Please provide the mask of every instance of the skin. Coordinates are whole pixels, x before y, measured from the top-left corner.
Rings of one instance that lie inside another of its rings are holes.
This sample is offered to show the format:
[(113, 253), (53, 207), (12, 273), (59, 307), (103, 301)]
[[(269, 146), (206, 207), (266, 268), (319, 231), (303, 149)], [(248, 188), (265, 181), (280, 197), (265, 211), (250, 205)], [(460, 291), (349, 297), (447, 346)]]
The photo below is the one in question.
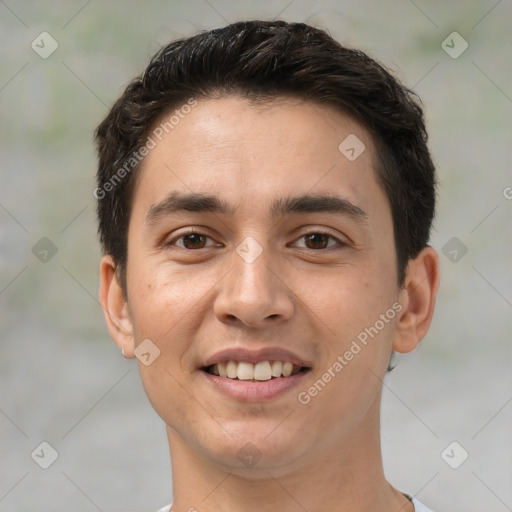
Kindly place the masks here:
[[(236, 512), (299, 511), (412, 512), (413, 505), (385, 480), (381, 458), (379, 414), (382, 384), (392, 350), (404, 353), (413, 350), (429, 330), (440, 276), (437, 253), (428, 246), (408, 265), (404, 288), (398, 288), (391, 207), (375, 176), (375, 146), (365, 127), (334, 108), (285, 98), (257, 107), (234, 95), (217, 99), (203, 100), (149, 153), (143, 164), (134, 195), (128, 237), (127, 298), (116, 279), (116, 264), (108, 254), (101, 259), (100, 297), (110, 334), (129, 359), (140, 342), (148, 337), (162, 352), (148, 367), (139, 361), (142, 382), (151, 403), (166, 424), (173, 466), (174, 512), (190, 510)], [(251, 402), (229, 398), (216, 391), (200, 370), (206, 358), (227, 347), (261, 348), (270, 346), (287, 347), (312, 365), (299, 387), (267, 401)], [(323, 212), (293, 213), (274, 219), (269, 210), (272, 199), (311, 193), (342, 197), (366, 212), (366, 218)], [(235, 214), (183, 212), (160, 215), (154, 222), (146, 222), (148, 211), (173, 191), (209, 193), (220, 197), (235, 209)], [(298, 392), (308, 390), (366, 328), (371, 326), (395, 303), (402, 309), (306, 406), (297, 400)], [(355, 161), (349, 161), (337, 148), (349, 134), (355, 134), (367, 147)], [(244, 261), (235, 250), (248, 235), (257, 241), (263, 252), (251, 263)], [(237, 455), (247, 445), (262, 457), (250, 468)], [(320, 232), (334, 236), (312, 243), (303, 235)], [(191, 226), (206, 236), (197, 239), (181, 238)]]

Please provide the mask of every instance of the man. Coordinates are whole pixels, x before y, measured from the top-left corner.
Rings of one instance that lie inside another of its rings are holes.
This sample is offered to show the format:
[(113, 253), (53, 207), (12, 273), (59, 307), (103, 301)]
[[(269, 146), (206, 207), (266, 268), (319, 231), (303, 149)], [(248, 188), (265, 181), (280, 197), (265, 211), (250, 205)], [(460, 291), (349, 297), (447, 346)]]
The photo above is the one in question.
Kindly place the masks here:
[(382, 387), (392, 352), (411, 352), (425, 335), (431, 322), (439, 280), (438, 254), (428, 244), (435, 203), (435, 172), (426, 143), (427, 137), (418, 101), (390, 73), (360, 51), (344, 48), (322, 31), (301, 23), (245, 21), (168, 44), (154, 57), (142, 76), (131, 83), (98, 128), (99, 166), (96, 191), (102, 248), (100, 296), (109, 332), (127, 358), (137, 357), (147, 398), (166, 424), (173, 469), (173, 512), (258, 512), (275, 511), (426, 512), (426, 507), (386, 482), (381, 458), (379, 416)]

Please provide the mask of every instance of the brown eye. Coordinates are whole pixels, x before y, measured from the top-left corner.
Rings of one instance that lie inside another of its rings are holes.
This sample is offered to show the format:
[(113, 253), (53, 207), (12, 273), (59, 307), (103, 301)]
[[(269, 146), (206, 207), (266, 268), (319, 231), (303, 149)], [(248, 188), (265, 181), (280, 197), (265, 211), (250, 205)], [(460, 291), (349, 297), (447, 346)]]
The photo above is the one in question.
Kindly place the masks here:
[(206, 237), (203, 235), (195, 233), (182, 236), (184, 247), (188, 249), (194, 249), (203, 248), (205, 244)]
[(319, 232), (310, 232), (300, 237), (299, 240), (300, 241), (304, 240), (304, 243), (298, 245), (299, 247), (312, 250), (321, 250), (328, 249), (332, 247), (337, 246), (341, 248), (346, 245), (346, 244), (335, 237), (327, 233)]
[(179, 236), (173, 239), (166, 244), (169, 247), (176, 246), (183, 249), (190, 250), (197, 250), (209, 247), (216, 245), (215, 244), (212, 239), (208, 236), (204, 234), (193, 231), (190, 231)]
[(306, 235), (305, 234), (306, 246), (311, 249), (321, 249), (326, 248), (329, 240), (330, 236), (322, 233), (313, 233)]

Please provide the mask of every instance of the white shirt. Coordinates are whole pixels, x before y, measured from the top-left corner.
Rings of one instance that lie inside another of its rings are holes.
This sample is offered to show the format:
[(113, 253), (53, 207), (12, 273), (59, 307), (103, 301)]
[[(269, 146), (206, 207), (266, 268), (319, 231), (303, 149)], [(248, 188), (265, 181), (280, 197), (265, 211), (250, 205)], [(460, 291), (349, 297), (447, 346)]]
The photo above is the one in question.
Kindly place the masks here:
[[(411, 500), (415, 508), (415, 512), (432, 512), (432, 510), (428, 508), (416, 499), (416, 498), (408, 496)], [(164, 507), (158, 510), (157, 512), (170, 512), (170, 511), (172, 504)]]
[[(432, 512), (432, 510), (428, 508), (417, 500), (416, 498), (412, 497), (412, 501), (415, 508), (415, 512)], [(166, 512), (168, 511), (163, 511)]]

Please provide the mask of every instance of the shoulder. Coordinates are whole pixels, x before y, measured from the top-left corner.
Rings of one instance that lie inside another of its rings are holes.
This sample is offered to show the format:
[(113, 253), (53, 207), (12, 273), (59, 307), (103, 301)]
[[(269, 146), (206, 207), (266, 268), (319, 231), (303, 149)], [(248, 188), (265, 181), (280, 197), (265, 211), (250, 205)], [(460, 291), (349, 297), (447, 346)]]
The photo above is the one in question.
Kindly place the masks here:
[(167, 505), (156, 511), (157, 512), (170, 512), (170, 511), (172, 504), (168, 504), (170, 505)]
[[(409, 497), (411, 500), (415, 508), (415, 512), (433, 512), (432, 510), (428, 508), (420, 502), (415, 498), (413, 497)], [(157, 511), (155, 512), (170, 512), (171, 504), (170, 504), (163, 507)]]
[(428, 508), (416, 499), (417, 498), (412, 497), (411, 499), (413, 503), (415, 508), (415, 512), (433, 512), (432, 510)]

